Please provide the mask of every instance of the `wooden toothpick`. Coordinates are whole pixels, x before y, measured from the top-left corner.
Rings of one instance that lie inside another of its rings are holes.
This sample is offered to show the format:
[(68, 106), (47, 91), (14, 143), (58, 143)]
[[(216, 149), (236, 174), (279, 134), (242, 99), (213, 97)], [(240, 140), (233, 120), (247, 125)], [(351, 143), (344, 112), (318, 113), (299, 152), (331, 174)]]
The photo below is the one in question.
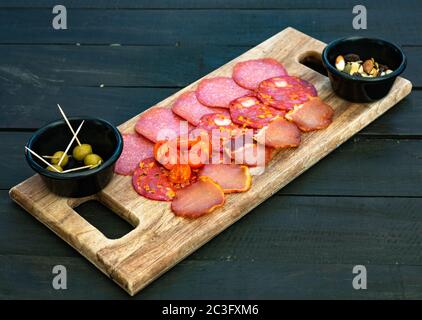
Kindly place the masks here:
[[(58, 107), (60, 112), (62, 115), (66, 123), (71, 131), (74, 136), (75, 134), (75, 130), (74, 132), (73, 128), (70, 123), (67, 117), (59, 104), (57, 104)], [(76, 140), (79, 146), (80, 144), (81, 146), (81, 143), (77, 137), (76, 136)]]
[(83, 120), (78, 128), (76, 132), (73, 136), (71, 140), (63, 154), (59, 161), (58, 165), (59, 165), (60, 167), (61, 163), (69, 150), (74, 141), (77, 137), (77, 135), (82, 127), (83, 123), (84, 125), (84, 120)]
[(91, 168), (94, 166), (91, 165), (86, 165), (88, 166), (84, 166), (70, 169), (60, 172), (62, 173), (67, 173), (80, 170)]
[(39, 159), (48, 166), (54, 169), (54, 171), (59, 172), (57, 173), (61, 173), (58, 169), (44, 159), (36, 153), (27, 147), (25, 145), (25, 149), (28, 151), (33, 155)]

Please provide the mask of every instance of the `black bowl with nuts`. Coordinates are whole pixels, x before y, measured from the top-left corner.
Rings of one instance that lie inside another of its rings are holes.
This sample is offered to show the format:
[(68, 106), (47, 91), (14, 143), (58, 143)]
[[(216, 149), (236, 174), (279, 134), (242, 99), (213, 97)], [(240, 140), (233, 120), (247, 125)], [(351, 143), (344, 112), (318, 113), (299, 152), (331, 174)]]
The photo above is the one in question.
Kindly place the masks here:
[(394, 83), (395, 79), (405, 70), (407, 62), (406, 56), (398, 46), (390, 42), (381, 39), (357, 37), (350, 37), (334, 41), (327, 45), (322, 54), (322, 60), (331, 82), (332, 87), (336, 94), (345, 99), (354, 102), (372, 102), (380, 99), (386, 96), (389, 92)]

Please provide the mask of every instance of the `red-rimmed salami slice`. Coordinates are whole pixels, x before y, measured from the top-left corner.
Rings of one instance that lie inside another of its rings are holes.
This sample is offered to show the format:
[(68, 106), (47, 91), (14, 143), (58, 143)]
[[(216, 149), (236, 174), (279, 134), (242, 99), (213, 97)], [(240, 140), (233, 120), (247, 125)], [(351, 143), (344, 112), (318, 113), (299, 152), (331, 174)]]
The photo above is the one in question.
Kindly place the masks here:
[(171, 109), (167, 108), (157, 107), (147, 110), (141, 114), (136, 124), (135, 128), (136, 132), (137, 132), (153, 142), (156, 142), (160, 140), (166, 140), (180, 136), (182, 134), (181, 130), (186, 130), (186, 135), (189, 129), (188, 122), (182, 119), (173, 113)]
[(174, 184), (170, 180), (168, 176), (169, 174), (168, 170), (157, 163), (154, 158), (149, 158), (141, 161), (138, 168), (134, 172), (132, 179), (132, 183), (134, 188), (137, 193), (149, 199), (163, 201), (171, 201), (175, 195)]
[(295, 106), (300, 105), (317, 96), (317, 92), (314, 86), (307, 81), (294, 76), (283, 76), (281, 77), (277, 77), (265, 80), (261, 82), (258, 88), (258, 98), (266, 104), (275, 108), (283, 110), (292, 110)]
[(114, 171), (118, 174), (125, 175), (131, 175), (138, 165), (140, 160), (154, 156), (153, 155), (153, 149), (154, 145), (148, 140), (137, 134), (123, 134), (123, 150), (121, 155), (117, 161), (115, 167)]
[(286, 71), (282, 64), (275, 60), (270, 58), (265, 58), (263, 59), (259, 59), (249, 60), (237, 63), (234, 68), (232, 76), (235, 82), (239, 85), (247, 89), (256, 90), (261, 82), (265, 80), (270, 78), (282, 76), (287, 75)]
[(211, 108), (206, 106), (199, 102), (194, 91), (191, 91), (181, 94), (175, 102), (172, 107), (172, 111), (179, 116), (197, 127), (202, 116), (209, 114), (216, 113), (222, 113), (228, 115), (227, 109), (219, 108)]
[(246, 96), (233, 100), (230, 104), (230, 114), (233, 121), (237, 124), (253, 128), (261, 128), (265, 126), (276, 117), (281, 117), (285, 115), (285, 111), (273, 108), (262, 103), (257, 97), (253, 96)]
[(229, 77), (216, 77), (202, 80), (199, 84), (196, 93), (198, 100), (203, 104), (210, 107), (219, 107), (228, 108), (231, 101), (237, 98), (251, 93), (250, 91), (237, 85), (233, 79)]
[(334, 110), (327, 104), (318, 97), (310, 100), (302, 105), (296, 107), (288, 113), (286, 115), (286, 119), (294, 122), (301, 130), (306, 132), (325, 128), (331, 124), (334, 113)]

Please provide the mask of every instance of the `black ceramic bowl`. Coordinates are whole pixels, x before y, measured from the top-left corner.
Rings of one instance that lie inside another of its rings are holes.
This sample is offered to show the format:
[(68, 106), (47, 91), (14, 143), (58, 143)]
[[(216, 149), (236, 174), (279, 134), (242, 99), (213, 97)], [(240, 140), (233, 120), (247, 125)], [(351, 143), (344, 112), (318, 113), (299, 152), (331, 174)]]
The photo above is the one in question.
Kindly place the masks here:
[[(29, 152), (25, 151), (26, 159), (28, 163), (40, 176), (50, 190), (55, 193), (61, 196), (72, 197), (82, 197), (94, 194), (98, 192), (108, 184), (113, 174), (114, 165), (122, 152), (123, 144), (122, 137), (118, 129), (106, 121), (100, 119), (88, 118), (68, 118), (75, 131), (83, 120), (86, 120), (78, 135), (79, 140), (83, 143), (91, 144), (93, 152), (101, 156), (104, 162), (96, 168), (66, 173), (60, 173), (52, 172), (46, 169), (44, 164)], [(36, 131), (27, 143), (27, 147), (35, 152), (39, 155), (51, 155), (55, 152), (60, 150), (64, 151), (68, 144), (72, 138), (72, 134), (63, 119), (49, 124)], [(73, 165), (71, 157), (66, 168)], [(71, 154), (73, 147), (77, 145), (75, 141), (68, 153)], [(79, 164), (73, 163), (74, 166), (81, 166), (84, 164)]]
[[(351, 37), (334, 41), (327, 45), (322, 54), (322, 62), (327, 71), (329, 77), (334, 91), (341, 97), (352, 102), (372, 102), (380, 99), (386, 96), (390, 90), (396, 78), (405, 70), (407, 62), (406, 56), (398, 46), (390, 42), (373, 38)], [(335, 61), (338, 55), (344, 55), (351, 53), (358, 54), (363, 61), (367, 59), (374, 58), (376, 62), (386, 65), (394, 72), (384, 76), (373, 78), (361, 78), (344, 73), (336, 69), (335, 65)]]

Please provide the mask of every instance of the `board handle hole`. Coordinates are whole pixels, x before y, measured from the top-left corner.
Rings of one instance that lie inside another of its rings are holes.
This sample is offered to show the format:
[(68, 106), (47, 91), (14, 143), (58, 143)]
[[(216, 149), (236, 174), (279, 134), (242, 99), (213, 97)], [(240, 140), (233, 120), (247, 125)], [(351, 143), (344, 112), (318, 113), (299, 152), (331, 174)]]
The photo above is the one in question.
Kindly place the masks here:
[(112, 240), (120, 238), (131, 232), (134, 228), (129, 222), (122, 218), (106, 206), (100, 202), (96, 200), (89, 200), (82, 203), (72, 209), (76, 212), (98, 230), (103, 233), (105, 237)]
[(321, 74), (321, 75), (328, 76), (327, 72), (325, 68), (322, 63), (322, 59), (321, 54), (315, 51), (308, 51), (299, 56), (299, 57), (298, 61), (305, 66)]

